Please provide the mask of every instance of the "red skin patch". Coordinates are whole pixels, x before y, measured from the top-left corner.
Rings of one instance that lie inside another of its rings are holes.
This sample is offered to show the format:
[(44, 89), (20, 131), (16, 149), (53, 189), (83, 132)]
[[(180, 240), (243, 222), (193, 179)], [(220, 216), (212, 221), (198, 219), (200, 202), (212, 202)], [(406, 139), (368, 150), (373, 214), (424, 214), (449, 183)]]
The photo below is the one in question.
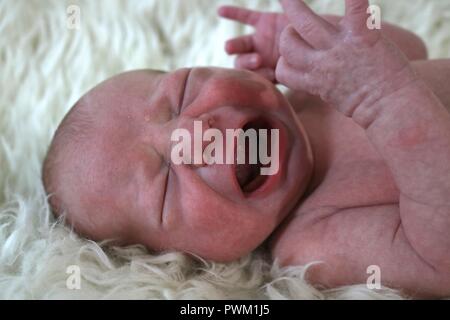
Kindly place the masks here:
[(424, 125), (417, 125), (415, 126), (406, 128), (399, 130), (397, 138), (392, 145), (393, 147), (408, 148), (412, 148), (424, 144), (427, 140), (428, 132), (428, 128)]

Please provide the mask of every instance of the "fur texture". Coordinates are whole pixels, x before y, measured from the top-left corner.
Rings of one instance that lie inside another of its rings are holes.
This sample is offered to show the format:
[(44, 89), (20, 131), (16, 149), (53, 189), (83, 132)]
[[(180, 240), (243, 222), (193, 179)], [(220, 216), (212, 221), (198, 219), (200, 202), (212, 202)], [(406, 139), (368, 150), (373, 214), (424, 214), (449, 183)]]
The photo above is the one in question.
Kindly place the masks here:
[[(239, 34), (248, 33), (250, 29), (219, 19), (216, 14), (218, 4), (231, 3), (264, 10), (280, 10), (278, 2), (267, 0), (213, 0), (72, 1), (4, 0), (0, 2), (0, 223), (0, 299), (76, 299), (80, 298), (193, 299), (385, 299), (402, 298), (398, 292), (387, 289), (372, 291), (361, 285), (320, 292), (303, 281), (305, 267), (281, 269), (271, 262), (261, 249), (231, 264), (217, 264), (175, 253), (153, 254), (140, 247), (116, 248), (82, 239), (52, 217), (48, 208), (40, 177), (41, 163), (56, 126), (68, 110), (87, 90), (108, 77), (123, 71), (142, 68), (172, 70), (180, 67), (207, 65), (232, 67), (232, 59), (223, 52), (224, 41)], [(398, 1), (380, 0), (383, 18), (413, 30), (425, 39), (433, 58), (450, 56), (450, 0), (436, 0)], [(320, 13), (342, 13), (344, 0), (310, 0), (310, 4)], [(81, 23), (79, 31), (66, 28), (67, 6), (77, 4), (81, 10)], [(71, 265), (78, 265), (81, 270), (81, 290), (68, 290), (66, 268)]]

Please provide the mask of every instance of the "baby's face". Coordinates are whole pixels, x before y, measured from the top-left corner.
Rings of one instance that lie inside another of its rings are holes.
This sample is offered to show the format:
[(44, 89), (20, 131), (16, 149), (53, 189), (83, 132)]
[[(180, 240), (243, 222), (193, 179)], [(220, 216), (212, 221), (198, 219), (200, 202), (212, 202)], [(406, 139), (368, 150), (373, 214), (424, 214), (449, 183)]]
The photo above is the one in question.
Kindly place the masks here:
[[(118, 238), (126, 243), (141, 243), (152, 249), (159, 250), (173, 249), (196, 254), (204, 258), (220, 261), (230, 261), (249, 253), (266, 239), (294, 207), (308, 184), (312, 165), (311, 153), (303, 130), (287, 100), (270, 82), (250, 72), (212, 68), (195, 68), (166, 73), (151, 71), (136, 71), (117, 76), (96, 87), (84, 97), (83, 101), (91, 111), (95, 120), (94, 133), (83, 152), (83, 166), (75, 179), (79, 179), (77, 190), (72, 193), (79, 203), (78, 208), (89, 216), (96, 215), (96, 219), (84, 219), (84, 224), (94, 220), (88, 230), (93, 239)], [(171, 138), (175, 129), (186, 129), (194, 136), (194, 121), (202, 124), (202, 129), (215, 128), (225, 135), (226, 129), (252, 128), (279, 129), (279, 169), (276, 174), (264, 178), (254, 174), (255, 170), (247, 166), (241, 167), (231, 164), (191, 165), (187, 164), (175, 165), (171, 160), (172, 147), (176, 144)], [(246, 170), (253, 171), (252, 177), (245, 181), (237, 175), (251, 176)], [(69, 218), (76, 228), (77, 216)]]

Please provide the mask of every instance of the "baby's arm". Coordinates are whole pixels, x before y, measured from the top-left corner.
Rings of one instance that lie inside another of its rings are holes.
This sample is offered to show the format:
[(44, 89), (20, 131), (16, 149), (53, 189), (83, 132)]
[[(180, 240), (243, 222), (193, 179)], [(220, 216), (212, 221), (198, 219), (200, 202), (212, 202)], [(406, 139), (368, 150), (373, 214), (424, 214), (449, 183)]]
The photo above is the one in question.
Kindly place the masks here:
[(435, 94), (444, 105), (450, 113), (450, 92), (449, 88), (450, 78), (450, 59), (441, 59), (439, 60), (435, 60), (413, 61), (412, 65), (414, 69), (433, 91)]
[[(225, 49), (228, 54), (232, 55), (236, 55), (235, 66), (238, 68), (251, 70), (257, 72), (271, 81), (275, 81), (275, 68), (280, 56), (279, 51), (279, 39), (282, 32), (289, 22), (287, 18), (283, 13), (265, 12), (256, 11), (244, 8), (231, 6), (223, 6), (219, 8), (219, 16), (251, 26), (255, 27), (255, 33), (231, 39), (226, 44)], [(382, 27), (381, 32), (401, 49), (410, 60), (423, 60), (427, 58), (427, 50), (421, 39), (414, 34), (406, 30), (388, 23), (382, 23)], [(337, 26), (343, 17), (332, 15), (321, 16), (332, 24)]]
[(437, 274), (448, 277), (450, 266), (450, 114), (425, 82), (414, 71), (409, 61), (401, 51), (378, 31), (366, 28), (368, 0), (346, 0), (347, 13), (343, 22), (337, 27), (312, 12), (301, 0), (287, 0), (282, 3), (292, 26), (286, 28), (281, 37), (280, 44), (281, 57), (276, 70), (277, 79), (292, 89), (305, 91), (317, 95), (344, 114), (350, 117), (365, 130), (369, 139), (384, 158), (394, 177), (401, 194), (399, 207), (401, 222), (392, 240), (395, 244), (397, 236), (408, 243), (410, 248)]

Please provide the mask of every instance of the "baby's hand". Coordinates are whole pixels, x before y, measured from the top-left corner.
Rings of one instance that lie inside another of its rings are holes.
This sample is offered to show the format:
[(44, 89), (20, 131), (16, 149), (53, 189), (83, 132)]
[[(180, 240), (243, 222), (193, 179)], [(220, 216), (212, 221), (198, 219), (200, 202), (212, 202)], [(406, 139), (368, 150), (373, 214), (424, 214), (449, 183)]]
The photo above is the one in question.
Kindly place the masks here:
[(285, 15), (277, 13), (267, 13), (254, 11), (244, 8), (229, 6), (222, 6), (219, 10), (219, 16), (229, 19), (248, 25), (255, 27), (255, 34), (240, 37), (227, 41), (226, 46), (227, 53), (231, 55), (238, 55), (235, 64), (237, 68), (251, 70), (260, 74), (271, 81), (275, 81), (275, 68), (280, 57), (278, 45), (281, 33), (288, 23)]
[(283, 0), (282, 4), (286, 15), (291, 25), (285, 28), (280, 39), (280, 52), (281, 56), (276, 69), (276, 77), (279, 82), (294, 90), (301, 90), (320, 97), (348, 116), (352, 116), (359, 106), (371, 106), (383, 97), (387, 96), (414, 80), (414, 76), (408, 60), (398, 48), (387, 39), (382, 36), (380, 30), (370, 30), (367, 26), (369, 0), (346, 0), (346, 15), (338, 26), (333, 25), (317, 15), (301, 0)]

